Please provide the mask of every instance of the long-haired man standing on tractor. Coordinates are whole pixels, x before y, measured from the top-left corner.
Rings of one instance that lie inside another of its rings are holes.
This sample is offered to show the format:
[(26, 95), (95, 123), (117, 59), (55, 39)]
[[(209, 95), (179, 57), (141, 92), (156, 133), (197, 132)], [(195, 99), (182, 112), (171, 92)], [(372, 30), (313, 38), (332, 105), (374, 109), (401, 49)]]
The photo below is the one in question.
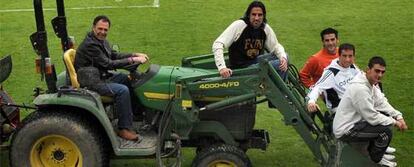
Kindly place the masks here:
[[(283, 46), (279, 43), (273, 30), (267, 23), (266, 14), (266, 9), (263, 3), (258, 1), (251, 2), (246, 11), (243, 18), (235, 21), (214, 41), (212, 48), (214, 55), (216, 65), (220, 74), (224, 78), (229, 78), (232, 74), (232, 69), (244, 68), (258, 63), (257, 60), (257, 56), (265, 53), (266, 51), (275, 55), (275, 60), (271, 61), (273, 66), (283, 78), (285, 77), (288, 64), (288, 59)], [(230, 64), (226, 65), (223, 53), (225, 48), (228, 48)]]

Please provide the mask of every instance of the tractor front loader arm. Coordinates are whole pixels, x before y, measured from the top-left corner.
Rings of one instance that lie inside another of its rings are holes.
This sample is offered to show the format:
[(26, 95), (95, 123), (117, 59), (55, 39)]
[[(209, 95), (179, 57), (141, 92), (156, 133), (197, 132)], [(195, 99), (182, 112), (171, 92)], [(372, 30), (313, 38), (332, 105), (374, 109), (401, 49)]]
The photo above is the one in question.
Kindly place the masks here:
[[(288, 71), (288, 77), (286, 81), (281, 78), (269, 62), (269, 55), (259, 58), (259, 74), (261, 82), (261, 86), (264, 90), (264, 95), (268, 100), (271, 103), (276, 106), (284, 118), (285, 123), (292, 126), (301, 137), (321, 165), (329, 167), (333, 166), (337, 167), (342, 166), (376, 166), (367, 156), (358, 151), (349, 143), (344, 143), (333, 136), (330, 128), (325, 127), (330, 120), (327, 120), (319, 111), (313, 116), (306, 110), (306, 94), (303, 88), (299, 83), (299, 80), (293, 68)], [(322, 123), (316, 123), (320, 121)]]
[(259, 75), (261, 76), (263, 89), (265, 89), (264, 94), (271, 104), (277, 107), (280, 112), (283, 116), (286, 125), (291, 125), (302, 138), (318, 161), (325, 167), (328, 163), (329, 157), (333, 144), (334, 144), (330, 135), (321, 128), (315, 122), (305, 108), (305, 99), (300, 92), (302, 90), (298, 90), (293, 85), (291, 81), (294, 77), (289, 76), (287, 81), (283, 80), (265, 57), (263, 57), (259, 62), (261, 70)]
[[(255, 104), (267, 101), (277, 108), (282, 115), (286, 125), (291, 125), (303, 140), (317, 160), (322, 166), (356, 166), (373, 165), (368, 158), (355, 150), (348, 144), (335, 139), (328, 125), (331, 120), (327, 120), (320, 111), (313, 115), (306, 110), (306, 93), (305, 89), (300, 83), (296, 69), (293, 65), (289, 65), (288, 75), (286, 80), (282, 79), (269, 61), (274, 59), (271, 54), (266, 54), (258, 57), (259, 65), (242, 69), (234, 69), (231, 78), (222, 78), (218, 73), (180, 78), (176, 80), (177, 89), (175, 94), (178, 107), (182, 107), (185, 110), (190, 111), (196, 115), (201, 112), (206, 111), (213, 112), (218, 109), (223, 109), (232, 106), (237, 105), (241, 106), (245, 104), (255, 103)], [(183, 60), (183, 64), (190, 67), (206, 68), (213, 61), (208, 62), (205, 58), (211, 59), (213, 55), (202, 55), (204, 56), (191, 58)], [(231, 141), (226, 144), (231, 144)]]
[(181, 90), (175, 92), (180, 92), (178, 99), (197, 101), (201, 101), (211, 99), (217, 100), (202, 106), (193, 104), (192, 109), (195, 114), (205, 110), (213, 110), (227, 107), (233, 105), (239, 105), (253, 102), (258, 103), (264, 100), (255, 101), (257, 98), (266, 99), (275, 106), (276, 106), (283, 116), (286, 124), (294, 127), (296, 131), (303, 139), (319, 162), (324, 166), (328, 165), (329, 155), (332, 149), (334, 149), (332, 139), (324, 130), (318, 126), (305, 109), (304, 91), (297, 86), (298, 83), (290, 72), (287, 81), (283, 80), (269, 62), (271, 59), (272, 54), (267, 54), (259, 57), (259, 66), (233, 70), (233, 75), (229, 78), (222, 78), (217, 74), (212, 74), (178, 79), (176, 83), (180, 85)]

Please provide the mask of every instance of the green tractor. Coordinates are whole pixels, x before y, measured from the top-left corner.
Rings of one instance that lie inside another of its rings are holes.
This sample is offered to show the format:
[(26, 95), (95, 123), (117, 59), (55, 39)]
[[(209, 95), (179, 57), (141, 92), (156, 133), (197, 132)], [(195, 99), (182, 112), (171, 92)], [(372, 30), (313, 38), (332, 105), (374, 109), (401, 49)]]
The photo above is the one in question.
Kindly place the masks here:
[[(143, 141), (138, 142), (123, 140), (115, 134), (116, 112), (111, 98), (101, 96), (87, 89), (77, 87), (71, 63), (75, 50), (71, 49), (72, 44), (67, 32), (63, 0), (57, 0), (58, 15), (52, 22), (55, 33), (61, 40), (63, 47), (66, 71), (57, 75), (48, 52), (41, 0), (34, 0), (34, 5), (37, 30), (31, 37), (32, 44), (38, 56), (38, 69), (47, 83), (47, 91), (43, 93), (39, 90), (33, 103), (36, 110), (24, 119), (21, 124), (16, 125), (17, 130), (6, 135), (12, 138), (9, 146), (3, 139), (2, 151), (10, 149), (10, 163), (12, 167), (32, 166), (108, 166), (110, 158), (155, 158), (157, 166), (181, 166), (181, 147), (196, 147), (196, 156), (191, 165), (195, 167), (215, 166), (242, 167), (253, 166), (245, 152), (249, 149), (266, 149), (270, 142), (268, 132), (263, 129), (254, 129), (257, 103), (267, 102), (276, 107), (284, 117), (284, 122), (294, 128), (308, 146), (321, 166), (374, 166), (368, 157), (352, 148), (349, 144), (336, 141), (328, 128), (330, 122), (319, 112), (314, 116), (308, 114), (305, 107), (305, 90), (298, 81), (297, 73), (291, 65), (287, 79), (283, 81), (269, 62), (271, 55), (266, 54), (259, 57), (259, 66), (244, 69), (234, 70), (232, 77), (227, 79), (221, 78), (215, 68), (213, 55), (203, 55), (184, 58), (181, 66), (162, 66), (153, 64), (143, 73), (137, 72), (137, 66), (128, 67), (134, 92), (137, 96), (140, 108), (144, 113), (144, 119), (134, 121), (134, 127), (143, 137)], [(165, 158), (172, 161), (170, 164), (166, 164)], [(0, 122), (3, 127), (8, 123)]]

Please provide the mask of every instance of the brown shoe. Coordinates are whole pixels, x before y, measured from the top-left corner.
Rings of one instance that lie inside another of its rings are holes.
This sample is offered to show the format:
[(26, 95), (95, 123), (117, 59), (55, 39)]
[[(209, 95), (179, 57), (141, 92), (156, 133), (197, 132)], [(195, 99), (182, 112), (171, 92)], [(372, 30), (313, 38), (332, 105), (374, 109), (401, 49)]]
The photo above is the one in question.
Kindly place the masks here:
[(118, 131), (118, 136), (119, 136), (124, 139), (129, 140), (138, 140), (138, 134), (137, 134), (133, 131), (131, 131), (127, 129), (122, 129)]

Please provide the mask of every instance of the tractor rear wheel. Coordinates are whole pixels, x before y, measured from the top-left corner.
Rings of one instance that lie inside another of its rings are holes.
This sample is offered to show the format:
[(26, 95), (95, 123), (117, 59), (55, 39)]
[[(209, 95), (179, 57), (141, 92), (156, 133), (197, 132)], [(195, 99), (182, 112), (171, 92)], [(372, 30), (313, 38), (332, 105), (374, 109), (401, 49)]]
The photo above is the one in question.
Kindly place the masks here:
[(199, 153), (197, 154), (192, 163), (192, 167), (250, 167), (252, 166), (250, 161), (246, 154), (239, 148), (231, 145), (222, 144), (220, 145), (213, 145), (209, 147), (204, 149)]
[(74, 167), (91, 166), (99, 167), (108, 165), (106, 154), (104, 150), (100, 135), (88, 124), (88, 121), (82, 119), (73, 113), (67, 112), (39, 112), (39, 111), (32, 114), (24, 120), (22, 128), (17, 131), (12, 140), (10, 156), (12, 167), (32, 166), (57, 167), (70, 166)]

